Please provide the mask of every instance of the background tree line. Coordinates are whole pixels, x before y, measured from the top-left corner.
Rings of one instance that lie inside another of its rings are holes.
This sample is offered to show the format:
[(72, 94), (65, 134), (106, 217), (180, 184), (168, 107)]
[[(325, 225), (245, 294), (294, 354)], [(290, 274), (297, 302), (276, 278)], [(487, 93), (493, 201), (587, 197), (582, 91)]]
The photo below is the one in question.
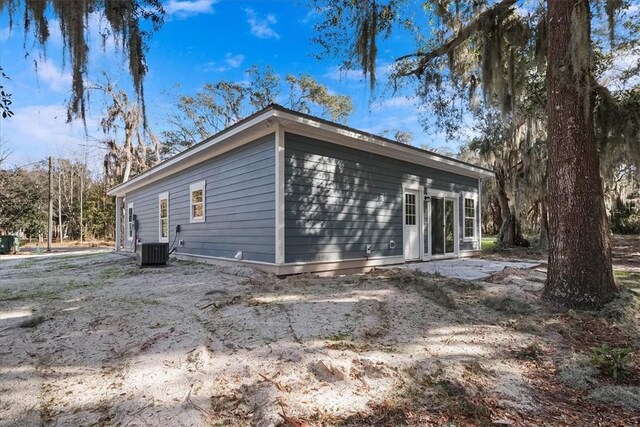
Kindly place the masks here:
[[(53, 200), (53, 239), (60, 242), (67, 240), (109, 240), (114, 238), (114, 199), (106, 195), (108, 189), (131, 178), (166, 158), (176, 154), (218, 132), (270, 104), (278, 102), (294, 110), (345, 123), (353, 109), (350, 97), (332, 93), (309, 75), (287, 75), (283, 80), (269, 67), (252, 66), (247, 72), (250, 81), (242, 83), (223, 80), (206, 84), (194, 94), (174, 94), (174, 107), (167, 119), (169, 127), (157, 136), (146, 124), (141, 103), (104, 75), (101, 83), (95, 83), (86, 89), (102, 96), (102, 117), (99, 123), (101, 135), (89, 137), (95, 140), (104, 153), (101, 170), (90, 170), (85, 161), (61, 158), (54, 159), (52, 196)], [(24, 167), (7, 168), (6, 161), (9, 151), (0, 151), (0, 189), (0, 231), (40, 241), (46, 239), (49, 189), (48, 165), (46, 159)]]

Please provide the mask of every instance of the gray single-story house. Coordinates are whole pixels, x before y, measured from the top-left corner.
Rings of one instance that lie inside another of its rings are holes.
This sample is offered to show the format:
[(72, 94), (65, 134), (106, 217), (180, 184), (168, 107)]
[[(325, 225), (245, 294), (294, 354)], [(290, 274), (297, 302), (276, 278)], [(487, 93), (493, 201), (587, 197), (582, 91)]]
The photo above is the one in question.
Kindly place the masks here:
[(108, 194), (116, 197), (116, 250), (134, 250), (137, 243), (168, 242), (178, 258), (223, 263), (241, 263), (279, 274), (360, 268), (474, 254), (481, 246), (481, 179), (494, 176), (490, 170), (275, 105), (271, 105), (200, 143), (110, 190)]

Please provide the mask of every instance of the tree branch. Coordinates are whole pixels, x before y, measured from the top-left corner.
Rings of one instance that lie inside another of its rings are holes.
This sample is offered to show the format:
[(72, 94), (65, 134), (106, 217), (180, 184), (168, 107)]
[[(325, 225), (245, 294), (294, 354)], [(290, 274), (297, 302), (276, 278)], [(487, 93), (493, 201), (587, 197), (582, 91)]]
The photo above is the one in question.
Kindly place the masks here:
[(460, 45), (480, 29), (483, 22), (488, 19), (498, 17), (503, 18), (512, 12), (512, 7), (518, 0), (503, 0), (489, 9), (483, 12), (471, 23), (462, 29), (452, 38), (437, 48), (428, 52), (418, 52), (401, 56), (394, 61), (397, 62), (411, 58), (420, 58), (418, 64), (415, 69), (398, 74), (398, 78), (411, 75), (415, 75), (419, 78), (422, 74), (427, 64), (432, 60), (446, 54)]

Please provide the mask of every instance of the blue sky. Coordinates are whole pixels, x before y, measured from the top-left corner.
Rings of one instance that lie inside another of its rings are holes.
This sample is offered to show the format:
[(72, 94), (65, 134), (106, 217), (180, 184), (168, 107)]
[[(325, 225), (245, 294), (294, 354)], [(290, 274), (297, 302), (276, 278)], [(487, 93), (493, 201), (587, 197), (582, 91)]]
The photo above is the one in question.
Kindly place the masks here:
[[(301, 2), (294, 0), (263, 1), (225, 0), (166, 0), (164, 4), (167, 14), (164, 25), (150, 40), (147, 61), (150, 70), (145, 83), (147, 110), (152, 128), (157, 134), (166, 128), (166, 118), (171, 109), (171, 93), (175, 93), (175, 85), (180, 84), (180, 93), (192, 94), (206, 83), (220, 80), (241, 81), (246, 79), (245, 72), (251, 65), (270, 65), (282, 77), (288, 74), (309, 74), (335, 92), (352, 96), (354, 111), (347, 124), (359, 129), (379, 133), (386, 129), (398, 129), (412, 132), (416, 146), (425, 143), (434, 148), (446, 144), (440, 135), (425, 134), (419, 124), (416, 106), (412, 99), (402, 95), (393, 96), (383, 82), (372, 95), (367, 83), (358, 72), (343, 74), (338, 69), (339, 61), (333, 57), (319, 61), (312, 56), (321, 49), (311, 41), (314, 35), (313, 25), (319, 17)], [(17, 165), (33, 162), (48, 156), (87, 157), (98, 165), (102, 154), (95, 139), (102, 137), (97, 127), (101, 111), (101, 102), (94, 102), (87, 118), (89, 139), (85, 138), (82, 123), (65, 124), (65, 103), (69, 95), (71, 76), (61, 57), (62, 43), (55, 22), (51, 26), (54, 31), (48, 44), (45, 59), (29, 39), (26, 45), (19, 24), (10, 33), (7, 14), (0, 15), (0, 63), (12, 80), (6, 85), (13, 94), (14, 118), (0, 121), (0, 136), (13, 152), (7, 163)], [(99, 79), (103, 70), (125, 87), (130, 83), (125, 64), (113, 43), (108, 43), (103, 53), (97, 35), (91, 39), (90, 79)], [(411, 51), (411, 38), (398, 36), (382, 44), (379, 56), (380, 72), (396, 57)], [(90, 20), (90, 29), (97, 31), (100, 24), (98, 18)], [(38, 59), (37, 75), (32, 61)]]

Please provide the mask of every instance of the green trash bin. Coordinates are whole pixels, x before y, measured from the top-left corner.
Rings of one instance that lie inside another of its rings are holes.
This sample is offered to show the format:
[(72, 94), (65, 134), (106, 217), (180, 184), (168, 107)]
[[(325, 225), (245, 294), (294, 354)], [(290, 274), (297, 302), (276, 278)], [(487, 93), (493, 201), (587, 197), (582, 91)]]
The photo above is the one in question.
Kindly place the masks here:
[(15, 246), (16, 239), (19, 241), (16, 236), (10, 235), (0, 236), (0, 254), (4, 254), (15, 253), (17, 250)]

